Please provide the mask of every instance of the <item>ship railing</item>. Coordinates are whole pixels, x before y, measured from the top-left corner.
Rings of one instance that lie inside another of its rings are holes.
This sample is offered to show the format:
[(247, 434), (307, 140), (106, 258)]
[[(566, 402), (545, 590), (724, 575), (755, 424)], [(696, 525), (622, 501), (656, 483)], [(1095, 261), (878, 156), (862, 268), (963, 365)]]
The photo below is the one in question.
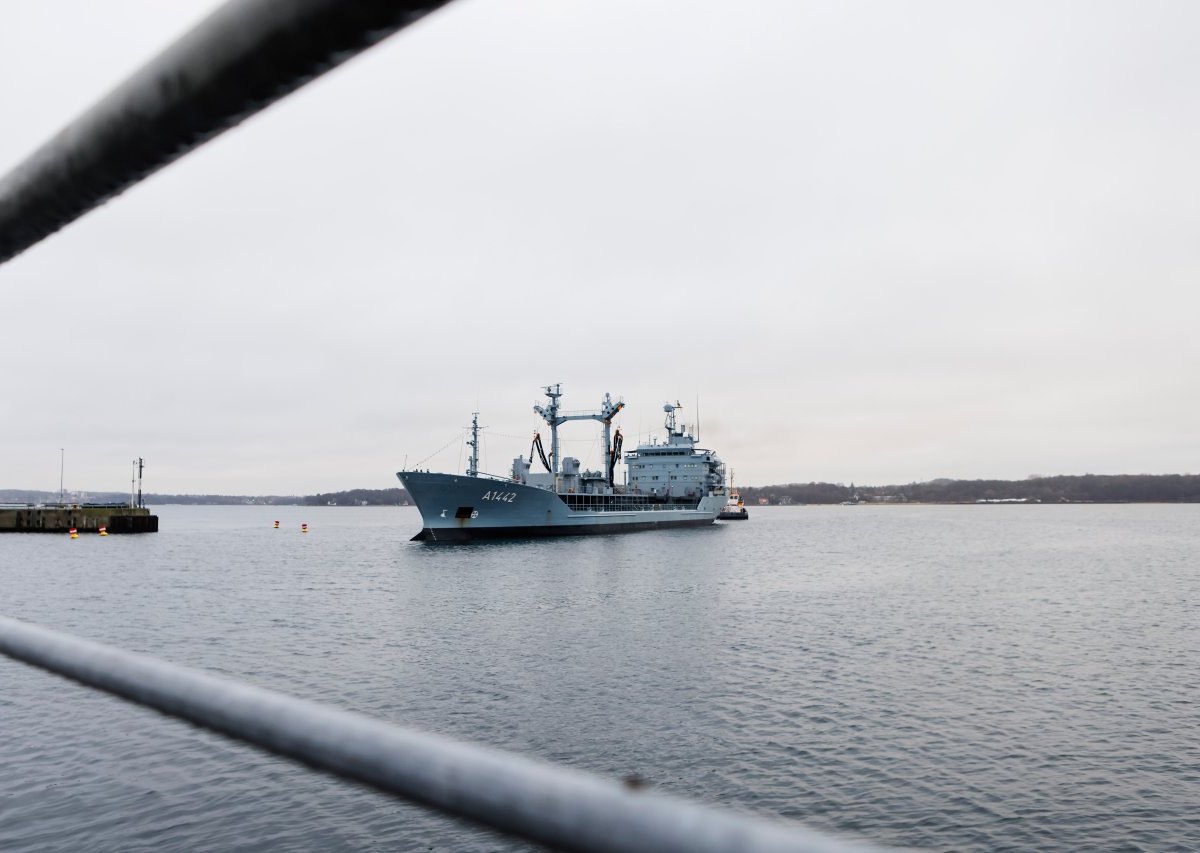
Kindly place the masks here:
[[(580, 495), (559, 495), (572, 511), (619, 512), (678, 511), (697, 511), (699, 502), (675, 503), (652, 502), (644, 497), (640, 500), (614, 501), (603, 500), (611, 496), (594, 496), (582, 494)], [(602, 500), (592, 500), (598, 497)], [(620, 497), (633, 497), (631, 496), (616, 496)]]
[(482, 471), (477, 473), (477, 478), (488, 479), (510, 483), (519, 483), (520, 481), (516, 479), (511, 475), (499, 475), (483, 472)]
[(568, 506), (572, 511), (607, 512), (621, 513), (657, 511), (660, 507), (656, 505), (646, 504), (604, 505), (576, 504), (568, 501)]
[(689, 851), (693, 853), (806, 851), (828, 853), (870, 849), (793, 824), (721, 810), (650, 790), (641, 779), (611, 780), (492, 748), (407, 728), (0, 616), (0, 654), (319, 770), (536, 844), (572, 851)]

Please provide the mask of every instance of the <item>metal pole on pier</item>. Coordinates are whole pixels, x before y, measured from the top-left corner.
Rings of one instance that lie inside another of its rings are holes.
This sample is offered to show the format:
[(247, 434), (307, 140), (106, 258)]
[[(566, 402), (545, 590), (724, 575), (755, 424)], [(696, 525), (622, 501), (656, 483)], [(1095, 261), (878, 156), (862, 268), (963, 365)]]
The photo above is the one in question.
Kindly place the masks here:
[(519, 838), (558, 849), (601, 853), (648, 851), (775, 853), (846, 853), (871, 849), (789, 824), (727, 812), (646, 790), (641, 785), (610, 780), (503, 751), (416, 731), (93, 642), (0, 616), (0, 653), (307, 765)]
[(445, 4), (449, 0), (229, 0), (38, 149), (0, 181), (0, 264), (11, 258), (170, 163), (328, 71)]

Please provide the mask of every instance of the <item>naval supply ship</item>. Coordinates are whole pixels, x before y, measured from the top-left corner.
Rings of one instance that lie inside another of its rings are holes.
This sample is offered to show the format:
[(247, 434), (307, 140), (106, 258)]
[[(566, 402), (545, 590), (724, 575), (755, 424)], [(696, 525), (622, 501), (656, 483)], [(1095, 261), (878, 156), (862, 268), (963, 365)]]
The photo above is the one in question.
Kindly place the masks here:
[[(676, 418), (681, 404), (666, 403), (663, 441), (657, 437), (622, 456), (623, 438), (619, 428), (614, 431), (613, 420), (625, 405), (606, 393), (599, 411), (562, 411), (560, 383), (543, 389), (549, 403), (532, 407), (550, 427), (551, 445), (548, 459), (539, 433), (535, 433), (528, 458), (517, 456), (507, 477), (480, 473), (478, 463), (479, 434), (478, 413), (474, 413), (467, 443), (471, 450), (465, 475), (413, 470), (396, 473), (421, 512), (423, 527), (413, 541), (458, 542), (478, 539), (597, 534), (708, 525), (713, 523), (726, 502), (724, 465), (713, 451), (697, 447), (697, 438)], [(566, 422), (591, 420), (602, 424), (604, 470), (581, 470), (578, 458), (560, 455), (558, 428)], [(623, 482), (617, 483), (616, 473), (619, 462), (624, 462)], [(535, 452), (543, 470), (533, 471)]]

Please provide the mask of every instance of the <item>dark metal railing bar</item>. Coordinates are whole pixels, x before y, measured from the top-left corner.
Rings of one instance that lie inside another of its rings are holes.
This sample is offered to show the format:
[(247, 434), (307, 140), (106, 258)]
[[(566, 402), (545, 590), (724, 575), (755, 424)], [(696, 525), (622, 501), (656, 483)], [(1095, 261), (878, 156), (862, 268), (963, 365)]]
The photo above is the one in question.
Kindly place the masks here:
[(231, 0), (158, 55), (0, 180), (0, 264), (8, 260), (188, 152), (439, 7), (449, 0)]
[(0, 653), (271, 752), (437, 810), (536, 843), (570, 851), (686, 851), (690, 853), (802, 851), (836, 853), (868, 849), (805, 829), (730, 813), (502, 751), (416, 731), (93, 642), (0, 616)]

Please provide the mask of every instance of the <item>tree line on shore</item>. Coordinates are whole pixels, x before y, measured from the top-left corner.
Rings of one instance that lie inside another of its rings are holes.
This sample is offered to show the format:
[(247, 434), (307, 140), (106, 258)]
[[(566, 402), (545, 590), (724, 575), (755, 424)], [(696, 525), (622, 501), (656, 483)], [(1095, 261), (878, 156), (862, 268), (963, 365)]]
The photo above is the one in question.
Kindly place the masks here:
[(382, 489), (355, 489), (344, 491), (303, 496), (234, 496), (212, 495), (197, 496), (183, 495), (147, 495), (146, 503), (175, 504), (226, 504), (287, 505), (310, 506), (401, 506), (411, 504), (411, 498), (405, 489), (399, 488)]
[(411, 498), (405, 489), (399, 488), (383, 489), (355, 489), (344, 491), (303, 496), (283, 496), (271, 495), (265, 496), (185, 495), (147, 495), (146, 503), (175, 504), (242, 504), (320, 506), (400, 506), (410, 504)]
[[(964, 503), (1012, 501), (1063, 503), (1200, 502), (1200, 475), (1089, 475), (1034, 477), (1016, 481), (936, 479), (928, 482), (878, 486), (861, 486), (827, 483), (790, 484), (740, 488), (740, 492), (747, 503), (758, 503), (764, 498), (768, 504), (836, 504), (856, 498), (864, 502)], [(412, 503), (411, 496), (402, 488), (358, 489), (293, 498), (255, 498), (256, 503), (292, 503), (310, 506), (402, 506)], [(244, 503), (247, 498), (230, 498), (228, 503)], [(162, 499), (162, 503), (188, 502)]]
[[(940, 479), (903, 485), (865, 486), (813, 482), (738, 488), (747, 504), (836, 504), (856, 499), (865, 502), (966, 503), (1019, 501), (1049, 503), (1124, 503), (1147, 502), (1185, 503), (1200, 502), (1200, 475), (1088, 475), (1074, 476), (1031, 477), (1021, 481)], [(179, 504), (202, 505), (404, 506), (412, 504), (411, 496), (402, 488), (358, 489), (305, 496), (266, 496), (146, 494), (144, 500), (147, 505)], [(0, 490), (0, 502), (57, 503), (58, 493), (24, 490)], [(90, 492), (84, 500), (95, 502), (128, 502), (129, 492)], [(69, 501), (79, 500), (73, 495), (67, 495)]]
[(1200, 475), (1088, 475), (1033, 477), (1022, 480), (964, 480), (942, 479), (904, 485), (864, 486), (812, 482), (741, 488), (740, 492), (746, 503), (834, 504), (857, 499), (864, 502), (974, 503), (980, 502), (1105, 503), (1163, 502), (1176, 503), (1200, 502)]
[(324, 493), (305, 497), (303, 501), (305, 505), (312, 506), (334, 505), (341, 506), (347, 505), (356, 506), (388, 506), (407, 505), (411, 503), (411, 498), (408, 492), (402, 488), (391, 488), (387, 489), (356, 489), (333, 493)]

